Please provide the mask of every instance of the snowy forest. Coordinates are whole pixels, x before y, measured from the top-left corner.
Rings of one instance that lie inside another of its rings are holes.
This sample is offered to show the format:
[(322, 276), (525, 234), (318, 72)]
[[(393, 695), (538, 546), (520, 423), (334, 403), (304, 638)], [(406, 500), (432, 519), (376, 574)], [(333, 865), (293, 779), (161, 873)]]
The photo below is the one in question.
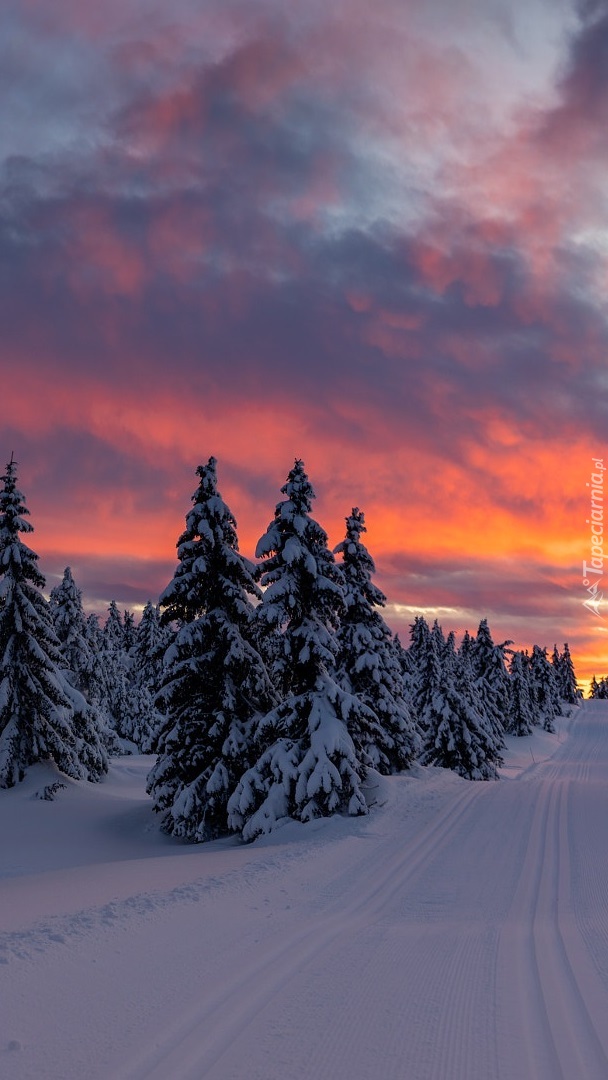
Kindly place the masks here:
[[(315, 494), (301, 460), (295, 461), (252, 561), (239, 552), (236, 520), (218, 490), (215, 458), (196, 469), (197, 483), (177, 546), (177, 568), (157, 602), (149, 599), (139, 620), (112, 601), (104, 619), (84, 612), (82, 596), (69, 568), (47, 598), (37, 554), (23, 541), (33, 530), (13, 459), (7, 464), (0, 493), (0, 788), (11, 788), (23, 779), (29, 766), (49, 758), (68, 778), (101, 782), (113, 754), (154, 754), (146, 786), (165, 833), (198, 843), (232, 833), (249, 842), (288, 818), (303, 822), (333, 814), (366, 815), (373, 805), (373, 778), (431, 765), (451, 769), (467, 780), (497, 780), (505, 734), (528, 735), (537, 726), (554, 731), (554, 720), (581, 699), (568, 646), (514, 650), (510, 641), (495, 643), (486, 619), (459, 641), (417, 615), (405, 646), (381, 614), (387, 599), (374, 582), (375, 564), (362, 539), (366, 531), (364, 512), (354, 507), (346, 518), (344, 537), (332, 551), (325, 530), (311, 515)], [(594, 680), (592, 696), (608, 696), (608, 682)]]

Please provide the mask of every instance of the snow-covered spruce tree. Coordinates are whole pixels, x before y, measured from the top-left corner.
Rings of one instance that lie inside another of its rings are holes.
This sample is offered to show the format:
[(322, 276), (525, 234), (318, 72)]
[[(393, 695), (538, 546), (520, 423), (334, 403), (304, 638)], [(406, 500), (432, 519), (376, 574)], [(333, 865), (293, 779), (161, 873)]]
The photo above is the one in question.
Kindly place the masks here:
[(133, 612), (125, 610), (122, 617), (114, 600), (110, 604), (104, 631), (105, 663), (109, 676), (109, 707), (115, 729), (121, 739), (134, 743), (141, 752), (151, 752), (153, 743), (158, 733), (162, 717), (154, 702), (158, 685), (151, 690), (141, 676), (138, 662), (142, 657), (142, 650), (136, 657), (137, 631)]
[[(478, 706), (477, 697), (467, 669), (460, 661), (453, 647), (453, 640), (449, 637), (443, 646), (443, 662), (438, 680), (429, 687), (424, 713), (425, 736), (424, 747), (420, 760), (423, 765), (433, 765), (453, 770), (462, 777), (473, 780), (486, 780), (497, 779), (497, 766), (500, 762), (500, 748), (496, 741), (487, 718)], [(437, 654), (441, 648), (441, 637), (434, 627), (430, 637), (430, 651)], [(429, 673), (434, 669), (429, 664)]]
[(579, 704), (582, 696), (582, 692), (578, 686), (575, 670), (568, 643), (566, 641), (561, 658), (562, 685), (565, 692), (565, 697), (561, 698), (569, 704)]
[(103, 638), (103, 663), (106, 669), (107, 683), (107, 704), (111, 723), (120, 738), (132, 740), (132, 718), (133, 710), (129, 682), (131, 663), (126, 647), (125, 629), (123, 620), (115, 600), (109, 603), (107, 618), (102, 632)]
[(445, 639), (444, 652), (443, 654), (445, 663), (455, 666), (456, 662), (456, 655), (455, 632), (451, 629)]
[(470, 672), (472, 677), (474, 672), (474, 661), (473, 656), (474, 652), (473, 645), (473, 639), (468, 630), (465, 630), (462, 641), (458, 650), (459, 659), (463, 666)]
[(130, 654), (131, 658), (130, 683), (130, 698), (132, 710), (131, 737), (142, 753), (151, 753), (156, 751), (157, 739), (164, 720), (164, 715), (158, 707), (155, 700), (161, 685), (163, 670), (163, 658), (173, 636), (169, 627), (161, 625), (158, 607), (148, 601), (145, 605)]
[(441, 685), (443, 677), (442, 664), (445, 654), (445, 639), (436, 619), (431, 631), (423, 617), (416, 617), (412, 630), (412, 647), (414, 647), (415, 661), (418, 672), (413, 703), (415, 715), (424, 741), (429, 728), (429, 713), (435, 693)]
[(412, 706), (416, 673), (414, 662), (409, 651), (403, 647), (400, 636), (397, 632), (392, 639), (392, 646), (396, 661), (400, 672), (401, 686), (401, 692), (406, 702), (409, 712), (413, 716)]
[(148, 600), (144, 607), (140, 621), (137, 629), (135, 643), (132, 650), (133, 666), (137, 671), (140, 679), (155, 690), (162, 678), (164, 655), (174, 636), (169, 626), (161, 623), (159, 606)]
[(367, 766), (358, 758), (351, 731), (361, 733), (366, 723), (376, 725), (376, 717), (359, 699), (343, 690), (336, 680), (337, 630), (344, 609), (343, 576), (328, 547), (326, 533), (310, 515), (314, 492), (301, 460), (296, 460), (281, 491), (287, 497), (278, 504), (268, 530), (258, 543), (256, 557), (265, 559), (261, 581), (266, 588), (256, 616), (265, 625), (281, 632), (282, 647), (278, 667), (284, 698), (256, 727), (256, 740), (259, 756), (254, 765), (246, 771), (229, 803), (231, 827), (241, 830), (246, 841), (271, 830), (278, 820), (290, 817), (302, 821), (339, 812), (355, 815), (368, 813), (361, 785)]
[(430, 633), (430, 629), (426, 620), (423, 616), (415, 616), (414, 621), (410, 628), (410, 642), (409, 651), (415, 663), (418, 667), (422, 667), (428, 648)]
[(510, 705), (505, 729), (510, 734), (525, 736), (532, 733), (535, 722), (534, 706), (531, 698), (529, 664), (525, 653), (521, 651), (515, 651), (512, 655), (510, 665)]
[(407, 653), (411, 671), (410, 688), (411, 697), (418, 716), (420, 711), (420, 703), (421, 687), (424, 680), (423, 676), (427, 663), (430, 639), (430, 629), (427, 622), (423, 616), (416, 616), (410, 628), (410, 643)]
[(488, 622), (485, 618), (480, 621), (476, 637), (472, 641), (470, 646), (473, 674), (473, 681), (497, 742), (504, 747), (505, 720), (509, 707), (509, 676), (505, 661), (505, 651), (512, 641), (506, 641), (499, 645), (495, 644), (489, 629)]
[(115, 753), (119, 751), (118, 743), (107, 712), (103, 705), (97, 681), (99, 657), (104, 651), (98, 645), (94, 646), (89, 637), (82, 601), (82, 595), (73, 578), (71, 570), (68, 566), (64, 572), (62, 582), (51, 590), (49, 607), (65, 666), (68, 670), (68, 681), (87, 701), (88, 722), (96, 728), (108, 753)]
[[(501, 751), (504, 747), (504, 726), (501, 722), (499, 729), (495, 726), (491, 712), (487, 707), (484, 697), (484, 681), (477, 678), (474, 660), (474, 640), (466, 630), (462, 642), (457, 652), (456, 663), (460, 684), (465, 689), (465, 696), (468, 696), (475, 707), (482, 715), (493, 736), (496, 747), (497, 761), (502, 762)], [(507, 679), (509, 675), (505, 672)]]
[(109, 703), (111, 674), (106, 663), (106, 652), (103, 631), (99, 624), (99, 618), (97, 614), (91, 613), (86, 617), (84, 625), (84, 637), (91, 656), (91, 669), (89, 675), (89, 690), (88, 699), (104, 713), (108, 726), (111, 722), (111, 712)]
[(531, 697), (535, 711), (538, 715), (538, 721), (547, 732), (555, 732), (555, 719), (561, 715), (562, 710), (555, 671), (547, 656), (547, 650), (535, 644), (532, 651), (530, 665)]
[(561, 700), (571, 705), (579, 704), (580, 698), (580, 691), (578, 687), (574, 666), (570, 652), (568, 643), (565, 643), (563, 651), (560, 655), (556, 645), (554, 649), (552, 657), (552, 662), (556, 670), (558, 690)]
[(68, 667), (72, 674), (75, 687), (90, 701), (90, 690), (89, 683), (93, 665), (93, 656), (85, 631), (85, 617), (82, 602), (82, 595), (73, 578), (70, 567), (66, 567), (61, 583), (53, 588), (50, 594), (50, 610), (56, 634), (60, 644), (62, 653)]
[(601, 691), (602, 689), (601, 684), (596, 678), (595, 673), (591, 680), (590, 684), (589, 699), (600, 699), (603, 695)]
[(124, 651), (124, 627), (121, 614), (119, 610), (116, 600), (110, 600), (108, 607), (108, 613), (104, 627), (104, 637), (108, 647), (117, 652)]
[[(476, 678), (472, 655), (473, 639), (469, 637), (470, 648), (465, 644), (463, 649), (464, 640), (456, 654), (455, 665), (457, 687), (464, 696), (481, 716), (493, 747), (492, 756), (498, 766), (503, 763), (502, 751), (505, 745), (504, 722), (497, 726), (484, 698), (485, 683)], [(495, 649), (502, 650), (502, 646), (495, 646)]]
[(361, 540), (361, 534), (366, 531), (364, 513), (355, 507), (346, 521), (346, 537), (333, 551), (342, 555), (345, 607), (337, 637), (338, 647), (338, 681), (372, 710), (378, 722), (373, 726), (366, 720), (361, 729), (351, 724), (350, 731), (358, 756), (384, 774), (409, 768), (421, 749), (420, 734), (408, 708), (404, 695), (403, 677), (391, 632), (378, 610), (386, 604), (386, 597), (372, 581), (376, 566)]
[(596, 699), (603, 700), (608, 698), (608, 677), (601, 677), (599, 681), (594, 674), (590, 683), (590, 688), (589, 697), (592, 699)]
[(123, 617), (123, 647), (126, 653), (129, 655), (136, 642), (137, 630), (135, 623), (135, 617), (133, 612), (125, 609)]
[(29, 513), (17, 486), (16, 462), (12, 458), (6, 467), (0, 500), (0, 787), (10, 787), (22, 779), (28, 767), (42, 760), (52, 760), (62, 772), (76, 779), (98, 780), (107, 769), (107, 758), (99, 734), (84, 698), (69, 682), (48, 604), (42, 592), (46, 582), (37, 565), (38, 557), (21, 539), (20, 534), (33, 532), (32, 525), (24, 519)]
[(249, 763), (250, 728), (256, 717), (274, 704), (272, 687), (262, 659), (252, 643), (253, 598), (260, 600), (260, 591), (254, 580), (254, 566), (239, 553), (235, 519), (217, 490), (216, 461), (214, 457), (196, 470), (200, 481), (177, 546), (179, 564), (173, 579), (160, 597), (164, 623), (178, 622), (180, 629), (166, 653), (164, 673), (156, 702), (166, 715), (158, 740), (158, 758), (149, 775), (147, 789), (162, 816), (161, 827), (169, 834), (197, 842), (210, 840), (228, 831), (226, 802)]
[(104, 623), (103, 634), (108, 647), (117, 652), (124, 652), (124, 647), (125, 637), (123, 620), (115, 600), (111, 600), (108, 608), (108, 612), (105, 624)]

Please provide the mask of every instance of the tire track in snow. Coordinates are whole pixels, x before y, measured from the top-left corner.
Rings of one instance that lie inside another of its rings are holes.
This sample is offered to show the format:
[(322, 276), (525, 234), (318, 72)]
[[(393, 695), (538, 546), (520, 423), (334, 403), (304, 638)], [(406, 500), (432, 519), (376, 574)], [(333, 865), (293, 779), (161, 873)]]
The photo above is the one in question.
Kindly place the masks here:
[[(570, 891), (568, 861), (568, 793), (570, 781), (552, 779), (539, 781), (528, 845), (517, 890), (501, 933), (498, 954), (498, 980), (497, 999), (499, 1030), (499, 1061), (509, 1077), (550, 1076), (556, 1080), (605, 1080), (608, 1075), (608, 1052), (595, 1002), (604, 1000), (596, 995), (588, 968), (581, 972), (584, 994), (577, 976), (582, 966), (580, 950), (565, 944), (563, 908)], [(499, 1025), (506, 1015), (507, 1019), (517, 1017), (517, 1030), (507, 1031)], [(507, 996), (501, 983), (506, 978)]]
[[(188, 1011), (187, 1015), (161, 1032), (156, 1045), (113, 1074), (117, 1080), (201, 1080), (219, 1061), (232, 1044), (279, 993), (306, 967), (342, 939), (350, 941), (354, 933), (378, 920), (397, 894), (414, 879), (447, 843), (472, 802), (480, 793), (480, 789), (467, 785), (456, 800), (452, 800), (418, 836), (394, 854), (395, 837), (379, 847), (371, 861), (368, 855), (353, 867), (344, 887), (354, 898), (335, 897), (326, 915), (317, 914), (308, 927), (295, 934), (289, 929), (283, 940), (268, 947), (266, 943), (247, 967), (224, 976), (209, 995)], [(365, 888), (360, 888), (366, 874), (371, 883)], [(392, 856), (387, 859), (387, 847)]]

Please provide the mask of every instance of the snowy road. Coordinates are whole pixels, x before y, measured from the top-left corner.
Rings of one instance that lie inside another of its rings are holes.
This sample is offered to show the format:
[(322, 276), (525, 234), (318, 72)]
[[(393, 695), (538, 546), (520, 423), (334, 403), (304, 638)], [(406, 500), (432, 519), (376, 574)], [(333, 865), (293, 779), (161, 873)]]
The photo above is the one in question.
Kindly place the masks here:
[(34, 780), (21, 792), (0, 793), (2, 875), (0, 901), (1, 1076), (17, 1080), (95, 1080), (492, 1080), (608, 1080), (608, 702), (587, 703), (561, 742), (546, 736), (549, 759), (507, 772), (499, 783), (468, 783), (438, 769), (388, 781), (379, 790), (385, 805), (367, 819), (292, 826), (249, 848), (228, 843), (188, 849), (157, 835), (143, 791), (146, 760), (123, 759), (108, 784), (83, 789), (74, 784), (53, 804), (33, 800)]

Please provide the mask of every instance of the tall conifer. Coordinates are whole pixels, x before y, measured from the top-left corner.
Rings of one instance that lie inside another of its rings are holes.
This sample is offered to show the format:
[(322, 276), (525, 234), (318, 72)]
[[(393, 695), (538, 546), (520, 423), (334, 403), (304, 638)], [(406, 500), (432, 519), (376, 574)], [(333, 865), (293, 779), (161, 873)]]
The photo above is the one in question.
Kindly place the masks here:
[(179, 563), (173, 579), (159, 598), (165, 624), (178, 623), (178, 633), (166, 653), (164, 672), (157, 700), (166, 717), (158, 739), (158, 758), (148, 777), (148, 789), (161, 816), (163, 831), (197, 842), (215, 838), (228, 830), (226, 803), (249, 762), (251, 727), (257, 714), (267, 710), (272, 701), (272, 689), (264, 664), (252, 641), (252, 599), (261, 599), (252, 564), (239, 553), (235, 519), (217, 489), (215, 457), (197, 469), (199, 482), (177, 546)]
[(164, 715), (157, 705), (156, 698), (161, 686), (164, 656), (173, 636), (168, 626), (161, 626), (158, 607), (147, 601), (135, 637), (135, 642), (130, 651), (131, 668), (130, 673), (130, 697), (132, 712), (131, 737), (142, 753), (156, 752), (157, 741), (164, 719)]
[(256, 615), (262, 624), (281, 634), (281, 647), (277, 663), (283, 701), (257, 725), (258, 760), (243, 776), (229, 805), (232, 826), (241, 829), (246, 841), (272, 829), (279, 819), (290, 817), (303, 821), (337, 812), (364, 814), (368, 810), (361, 786), (367, 767), (358, 757), (351, 732), (375, 720), (373, 713), (357, 698), (343, 690), (336, 681), (337, 631), (344, 608), (343, 576), (328, 547), (326, 531), (310, 516), (314, 492), (301, 460), (296, 460), (282, 489), (285, 499), (277, 504), (274, 517), (257, 547), (256, 556), (265, 560), (261, 580), (266, 589)]
[(508, 733), (520, 736), (525, 736), (532, 733), (535, 721), (534, 706), (531, 695), (531, 690), (528, 657), (520, 650), (512, 653), (510, 665), (510, 704), (506, 729)]
[(364, 513), (357, 508), (353, 508), (351, 515), (346, 518), (346, 537), (333, 551), (341, 555), (344, 578), (345, 608), (338, 633), (338, 675), (342, 684), (372, 710), (378, 721), (373, 726), (366, 721), (359, 730), (350, 729), (358, 753), (382, 773), (386, 774), (408, 768), (421, 749), (420, 735), (406, 703), (403, 676), (392, 633), (378, 610), (386, 604), (386, 597), (371, 579), (376, 569), (373, 560), (361, 539), (361, 534), (366, 531)]
[(107, 769), (106, 754), (84, 698), (69, 682), (48, 604), (42, 592), (46, 582), (37, 565), (38, 557), (21, 539), (21, 535), (33, 532), (24, 498), (17, 488), (16, 464), (12, 457), (2, 478), (3, 488), (0, 492), (0, 787), (10, 787), (22, 779), (28, 767), (42, 760), (51, 759), (61, 771), (74, 778), (98, 780)]

